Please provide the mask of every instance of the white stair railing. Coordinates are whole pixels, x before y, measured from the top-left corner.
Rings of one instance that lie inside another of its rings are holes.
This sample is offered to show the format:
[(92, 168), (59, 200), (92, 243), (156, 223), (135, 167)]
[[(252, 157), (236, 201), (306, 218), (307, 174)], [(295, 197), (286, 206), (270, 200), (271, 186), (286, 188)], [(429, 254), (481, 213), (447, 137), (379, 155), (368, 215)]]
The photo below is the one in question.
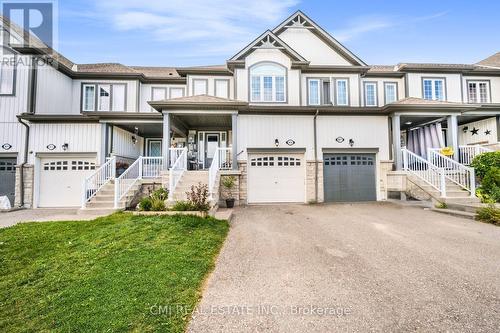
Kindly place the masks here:
[(161, 173), (163, 169), (163, 157), (142, 157), (142, 178), (159, 178), (161, 177)]
[(84, 180), (83, 185), (83, 189), (82, 208), (85, 208), (87, 203), (93, 198), (102, 187), (115, 178), (116, 172), (116, 159), (117, 158), (113, 157), (109, 159), (91, 175)]
[(209, 169), (209, 182), (208, 186), (209, 194), (210, 199), (213, 199), (213, 194), (215, 190), (214, 188), (217, 179), (218, 173), (221, 168), (222, 161), (221, 160), (221, 155), (222, 155), (221, 151), (226, 148), (217, 148), (214, 155), (212, 162)]
[(216, 155), (218, 152), (219, 156), (218, 160), (219, 162), (219, 170), (231, 170), (232, 168), (232, 148), (218, 148), (216, 152)]
[(121, 200), (128, 192), (133, 185), (142, 178), (143, 157), (141, 155), (137, 160), (128, 167), (119, 177), (115, 179), (115, 187), (114, 206), (115, 210), (119, 208), (119, 203)]
[(404, 148), (402, 149), (403, 159), (403, 166), (404, 170), (422, 180), (433, 187), (435, 189), (441, 193), (441, 197), (446, 197), (446, 181), (445, 176), (444, 169), (439, 168), (429, 162), (423, 158)]
[[(176, 187), (179, 181), (184, 173), (187, 169), (187, 148), (171, 148), (176, 151), (174, 152), (181, 151), (177, 158), (173, 163), (169, 171), (169, 200), (173, 202), (173, 195)], [(173, 154), (169, 155), (172, 156)]]
[(470, 146), (459, 146), (459, 160), (462, 164), (466, 165), (470, 165), (473, 159), (478, 155), (487, 152), (491, 152), (492, 150), (483, 146), (479, 145), (472, 145)]
[(475, 198), (475, 179), (474, 168), (468, 167), (446, 156), (442, 155), (439, 151), (433, 150), (428, 150), (428, 161), (433, 165), (439, 168), (444, 170), (445, 177), (469, 192), (470, 192), (471, 196)]

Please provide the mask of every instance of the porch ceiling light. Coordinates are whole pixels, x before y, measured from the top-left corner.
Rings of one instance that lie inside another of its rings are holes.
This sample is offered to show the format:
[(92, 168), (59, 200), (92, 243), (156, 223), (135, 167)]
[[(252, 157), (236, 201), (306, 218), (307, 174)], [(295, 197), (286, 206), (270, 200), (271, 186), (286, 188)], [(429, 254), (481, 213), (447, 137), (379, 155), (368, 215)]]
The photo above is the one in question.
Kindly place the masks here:
[(275, 142), (275, 146), (278, 147), (279, 145), (279, 141), (276, 137)]
[(413, 123), (411, 121), (407, 121), (406, 123), (405, 121), (405, 125), (410, 125)]

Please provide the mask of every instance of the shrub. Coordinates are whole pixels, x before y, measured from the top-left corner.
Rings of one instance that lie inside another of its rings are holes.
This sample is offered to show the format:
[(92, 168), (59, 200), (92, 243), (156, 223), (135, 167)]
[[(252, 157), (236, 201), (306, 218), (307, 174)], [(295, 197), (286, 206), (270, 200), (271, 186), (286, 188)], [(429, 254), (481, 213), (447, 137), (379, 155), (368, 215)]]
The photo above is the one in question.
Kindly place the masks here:
[(176, 211), (195, 211), (196, 209), (192, 203), (188, 201), (177, 201), (171, 208), (171, 210)]
[(161, 188), (157, 190), (156, 190), (150, 195), (153, 200), (155, 200), (155, 199), (164, 201), (168, 199), (168, 190), (164, 189), (165, 188)]
[(500, 208), (495, 207), (493, 204), (489, 205), (489, 206), (478, 209), (476, 213), (476, 218), (481, 221), (494, 224), (500, 226)]
[(188, 200), (193, 206), (195, 211), (203, 211), (207, 212), (210, 208), (210, 205), (208, 201), (208, 185), (200, 183), (195, 186), (191, 186), (191, 191), (186, 192)]
[(155, 199), (150, 199), (152, 200), (152, 204), (151, 209), (153, 211), (165, 211), (166, 209), (165, 201), (163, 200), (157, 199), (159, 198), (153, 198)]
[(138, 209), (142, 211), (150, 211), (152, 207), (152, 201), (150, 197), (146, 197), (141, 199), (139, 205), (138, 204)]
[(236, 182), (236, 178), (233, 176), (226, 176), (222, 178), (221, 182), (224, 188), (227, 190), (227, 194), (228, 198), (232, 199), (233, 195), (232, 194), (232, 190), (235, 186)]
[(445, 202), (439, 202), (435, 204), (435, 207), (439, 209), (447, 209), (448, 206), (447, 205)]
[(491, 167), (487, 172), (482, 180), (481, 185), (476, 194), (480, 197), (483, 202), (489, 203), (500, 202), (500, 168), (496, 167)]
[(475, 169), (475, 173), (479, 180), (483, 179), (491, 168), (495, 167), (500, 169), (500, 150), (495, 152), (489, 152), (480, 154), (475, 157), (472, 162), (470, 166)]

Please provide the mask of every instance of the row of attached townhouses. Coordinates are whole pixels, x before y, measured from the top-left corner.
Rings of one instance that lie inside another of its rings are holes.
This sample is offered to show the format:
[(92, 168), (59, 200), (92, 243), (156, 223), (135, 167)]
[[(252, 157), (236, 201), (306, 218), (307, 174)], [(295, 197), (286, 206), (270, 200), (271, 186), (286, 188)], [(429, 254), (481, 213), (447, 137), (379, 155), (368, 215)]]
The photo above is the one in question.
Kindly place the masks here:
[[(220, 66), (190, 67), (183, 68), (127, 66), (117, 63), (75, 64), (58, 53), (24, 46), (22, 32), (9, 25), (10, 43), (3, 46), (5, 56), (15, 61), (3, 61), (0, 73), (0, 196), (8, 196), (13, 206), (38, 207), (78, 207), (90, 203), (105, 183), (116, 183), (113, 201), (116, 207), (137, 181), (162, 179), (172, 193), (185, 177), (196, 176), (209, 186), (211, 193), (217, 193), (220, 174), (231, 174), (237, 177), (236, 198), (240, 204), (267, 203), (349, 202), (387, 199), (391, 194), (391, 175), (403, 169), (412, 169), (417, 175), (420, 164), (422, 177), (432, 184), (427, 173), (434, 169), (427, 164), (429, 156), (444, 147), (452, 147), (454, 163), (465, 165), (479, 152), (497, 148), (500, 136), (500, 52), (475, 64), (444, 64), (400, 63), (396, 65), (369, 65), (342, 45), (305, 14), (298, 11), (271, 30), (266, 31)], [(4, 17), (2, 26), (7, 27), (8, 22)]]

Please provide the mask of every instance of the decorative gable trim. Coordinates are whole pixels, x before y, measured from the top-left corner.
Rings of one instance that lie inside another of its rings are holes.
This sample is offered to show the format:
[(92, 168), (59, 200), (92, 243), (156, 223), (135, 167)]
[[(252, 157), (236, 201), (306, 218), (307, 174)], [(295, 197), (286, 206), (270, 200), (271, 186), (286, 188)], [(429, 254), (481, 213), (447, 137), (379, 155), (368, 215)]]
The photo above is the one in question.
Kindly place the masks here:
[(368, 65), (344, 46), (327, 32), (318, 25), (311, 19), (309, 17), (299, 10), (286, 19), (271, 31), (277, 36), (287, 29), (299, 28), (304, 29), (308, 29), (336, 51), (352, 64), (359, 66), (366, 66)]
[(294, 50), (282, 40), (269, 30), (268, 30), (258, 37), (238, 53), (232, 57), (227, 61), (228, 67), (232, 65), (233, 66), (244, 65), (244, 58), (253, 51), (257, 49), (275, 49), (279, 50), (287, 55), (291, 59), (294, 66), (301, 65), (307, 65), (309, 62), (297, 52)]

